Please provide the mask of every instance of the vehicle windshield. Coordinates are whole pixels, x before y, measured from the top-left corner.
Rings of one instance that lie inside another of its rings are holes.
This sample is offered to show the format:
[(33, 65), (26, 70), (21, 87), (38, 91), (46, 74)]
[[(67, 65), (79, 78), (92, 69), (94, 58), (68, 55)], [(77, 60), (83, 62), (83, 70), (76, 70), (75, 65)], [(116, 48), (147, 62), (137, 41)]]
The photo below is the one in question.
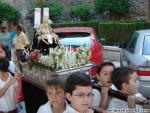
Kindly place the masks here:
[(89, 33), (85, 33), (77, 32), (75, 33), (57, 33), (57, 35), (58, 35), (60, 40), (59, 40), (62, 45), (67, 46), (71, 46), (75, 48), (76, 48), (84, 44), (86, 44), (87, 47), (91, 48), (91, 41), (90, 34)]
[(146, 35), (148, 36), (145, 36), (143, 48), (143, 55), (150, 55), (150, 35)]

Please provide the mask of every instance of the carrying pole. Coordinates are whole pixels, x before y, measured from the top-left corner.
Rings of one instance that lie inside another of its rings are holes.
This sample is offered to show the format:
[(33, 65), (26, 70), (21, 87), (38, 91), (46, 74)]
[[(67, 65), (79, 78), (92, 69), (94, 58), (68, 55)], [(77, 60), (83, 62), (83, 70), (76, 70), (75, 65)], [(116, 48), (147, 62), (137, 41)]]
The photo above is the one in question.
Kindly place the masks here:
[(41, 25), (43, 22), (43, 0), (40, 0), (40, 4), (41, 12)]

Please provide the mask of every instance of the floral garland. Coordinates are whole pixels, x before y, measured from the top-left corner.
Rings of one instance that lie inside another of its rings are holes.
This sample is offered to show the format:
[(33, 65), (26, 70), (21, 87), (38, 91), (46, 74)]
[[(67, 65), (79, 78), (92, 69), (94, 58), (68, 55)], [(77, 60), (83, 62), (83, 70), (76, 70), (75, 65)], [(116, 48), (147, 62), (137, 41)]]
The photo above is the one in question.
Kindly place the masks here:
[(30, 53), (30, 57), (28, 58), (28, 62), (29, 66), (33, 67), (34, 65), (37, 68), (43, 69), (41, 68), (50, 69), (50, 71), (54, 71), (73, 68), (74, 67), (82, 66), (88, 63), (89, 63), (90, 53), (90, 51), (88, 47), (87, 48), (85, 44), (81, 46), (75, 51), (73, 51), (73, 49), (70, 45), (70, 47), (51, 48), (50, 47), (50, 51), (49, 55), (43, 55), (38, 52), (40, 51), (34, 51)]

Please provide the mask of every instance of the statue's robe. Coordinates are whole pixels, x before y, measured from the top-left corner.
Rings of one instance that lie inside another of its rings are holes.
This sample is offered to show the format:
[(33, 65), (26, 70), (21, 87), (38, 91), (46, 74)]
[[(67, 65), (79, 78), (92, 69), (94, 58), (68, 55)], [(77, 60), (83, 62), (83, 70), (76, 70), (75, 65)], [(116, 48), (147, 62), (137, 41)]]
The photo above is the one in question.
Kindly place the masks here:
[[(45, 55), (49, 54), (49, 48), (54, 48), (59, 45), (58, 44), (58, 43), (55, 42), (53, 38), (52, 44), (49, 43), (48, 45), (44, 42), (41, 40), (39, 42), (37, 37), (39, 36), (35, 35), (33, 39), (32, 49), (34, 50), (35, 49), (40, 50), (40, 54), (41, 52), (44, 56)], [(44, 40), (48, 42), (48, 40), (46, 39)]]

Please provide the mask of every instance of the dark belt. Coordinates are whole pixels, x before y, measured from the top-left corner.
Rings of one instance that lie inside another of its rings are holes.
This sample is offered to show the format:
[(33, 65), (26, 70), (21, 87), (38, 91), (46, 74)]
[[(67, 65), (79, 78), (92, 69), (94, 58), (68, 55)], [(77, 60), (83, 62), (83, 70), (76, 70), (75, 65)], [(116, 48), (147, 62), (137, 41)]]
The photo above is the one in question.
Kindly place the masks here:
[(17, 113), (17, 109), (15, 109), (10, 111), (4, 112), (0, 111), (0, 113)]

